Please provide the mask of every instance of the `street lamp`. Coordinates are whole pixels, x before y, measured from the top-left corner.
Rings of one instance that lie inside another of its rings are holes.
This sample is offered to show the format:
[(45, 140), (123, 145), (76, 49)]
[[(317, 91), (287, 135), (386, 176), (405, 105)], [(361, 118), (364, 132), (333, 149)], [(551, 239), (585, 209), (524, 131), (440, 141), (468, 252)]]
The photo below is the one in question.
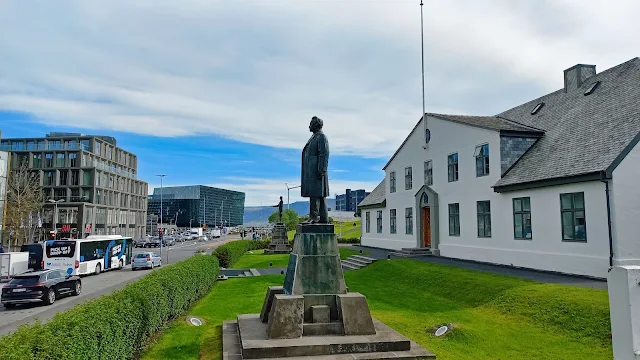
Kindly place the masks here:
[(64, 202), (66, 200), (62, 199), (56, 200), (50, 199), (47, 201), (54, 204), (54, 214), (52, 218), (53, 227), (53, 231), (55, 231), (57, 230), (56, 226), (57, 222), (58, 208), (57, 210), (58, 203)]
[(289, 192), (291, 189), (300, 188), (301, 186), (301, 185), (290, 187), (289, 187), (287, 183), (285, 183), (287, 190), (287, 209), (291, 208), (290, 207), (290, 199)]
[(160, 256), (162, 260), (162, 255), (163, 243), (164, 233), (162, 225), (163, 221), (162, 216), (163, 218), (163, 212), (162, 214), (163, 208), (163, 178), (167, 175), (165, 174), (159, 174), (155, 176), (161, 177), (160, 178), (161, 185), (160, 188), (160, 201), (161, 199), (160, 206), (160, 228), (161, 232), (160, 241)]

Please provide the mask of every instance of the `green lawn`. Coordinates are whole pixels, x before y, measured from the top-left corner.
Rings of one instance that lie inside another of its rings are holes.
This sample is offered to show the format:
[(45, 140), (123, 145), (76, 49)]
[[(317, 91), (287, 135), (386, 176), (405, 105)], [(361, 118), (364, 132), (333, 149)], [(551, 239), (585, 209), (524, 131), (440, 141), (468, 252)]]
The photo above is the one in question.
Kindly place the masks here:
[[(563, 359), (612, 359), (607, 291), (577, 287), (538, 283), (522, 279), (403, 259), (387, 261), (382, 260), (360, 270), (344, 273), (349, 290), (366, 294), (373, 316), (435, 353), (439, 360), (463, 359)], [(204, 318), (207, 322), (201, 327), (188, 326), (183, 318), (173, 323), (144, 355), (143, 359), (221, 359), (221, 322), (243, 313), (256, 313), (260, 311), (267, 287), (271, 285), (282, 285), (283, 275), (230, 279), (219, 284), (188, 313)], [(437, 338), (431, 334), (433, 328), (445, 323), (454, 323), (454, 329), (447, 335)]]
[[(356, 226), (353, 226), (354, 222), (338, 222), (334, 221), (334, 234), (340, 234), (340, 230), (342, 229), (342, 238), (360, 238), (361, 234), (361, 220), (355, 220)], [(287, 232), (289, 240), (293, 239), (296, 232), (295, 229)]]
[[(273, 263), (273, 267), (287, 267), (289, 259), (289, 254), (265, 255), (263, 254), (263, 250), (255, 250), (245, 253), (240, 259), (232, 268), (238, 269), (259, 268), (268, 268), (270, 262)], [(345, 259), (350, 256), (359, 254), (358, 250), (346, 248), (339, 248), (341, 259)]]

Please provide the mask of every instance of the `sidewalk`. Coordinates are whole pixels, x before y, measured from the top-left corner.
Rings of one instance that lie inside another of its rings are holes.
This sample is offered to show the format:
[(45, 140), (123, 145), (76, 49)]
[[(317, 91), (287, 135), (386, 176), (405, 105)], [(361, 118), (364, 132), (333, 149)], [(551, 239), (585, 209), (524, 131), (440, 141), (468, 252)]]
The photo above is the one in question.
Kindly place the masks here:
[[(607, 281), (563, 274), (546, 272), (527, 269), (510, 267), (449, 258), (430, 256), (421, 256), (419, 257), (412, 257), (407, 259), (457, 267), (466, 269), (516, 277), (546, 283), (551, 283), (563, 285), (570, 285), (596, 289), (607, 290)], [(378, 259), (386, 259), (388, 254), (392, 251), (376, 248), (372, 248), (364, 246), (356, 246), (348, 244), (340, 244), (341, 247), (347, 247), (367, 252), (367, 256)], [(390, 258), (401, 258), (392, 256)]]

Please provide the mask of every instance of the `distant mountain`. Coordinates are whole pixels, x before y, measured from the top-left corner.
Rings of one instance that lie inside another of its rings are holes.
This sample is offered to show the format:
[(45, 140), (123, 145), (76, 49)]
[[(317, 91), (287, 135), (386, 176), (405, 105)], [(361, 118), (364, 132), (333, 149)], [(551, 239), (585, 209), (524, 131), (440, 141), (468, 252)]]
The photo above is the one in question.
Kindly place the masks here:
[[(250, 207), (245, 207), (244, 212), (244, 224), (246, 225), (253, 224), (260, 225), (268, 222), (268, 217), (278, 209), (270, 206), (252, 206)], [(309, 201), (299, 201), (290, 204), (289, 208), (297, 212), (299, 216), (308, 215), (309, 209)], [(335, 209), (335, 199), (327, 199), (327, 207), (331, 209)], [(287, 204), (285, 204), (285, 209), (287, 208)]]

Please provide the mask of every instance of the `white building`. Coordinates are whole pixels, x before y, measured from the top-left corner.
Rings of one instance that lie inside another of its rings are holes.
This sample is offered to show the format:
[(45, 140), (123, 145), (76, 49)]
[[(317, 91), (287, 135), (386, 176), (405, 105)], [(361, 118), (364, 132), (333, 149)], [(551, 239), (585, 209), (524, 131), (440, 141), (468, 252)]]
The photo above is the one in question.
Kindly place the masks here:
[(426, 123), (421, 119), (385, 166), (386, 178), (359, 204), (362, 214), (362, 245), (389, 249), (430, 248), (433, 255), (603, 278), (612, 264), (640, 264), (640, 189), (636, 185), (640, 178), (640, 112), (640, 59), (634, 59), (598, 74), (593, 65), (577, 65), (564, 71), (564, 88), (494, 116), (468, 116), (425, 114)]

